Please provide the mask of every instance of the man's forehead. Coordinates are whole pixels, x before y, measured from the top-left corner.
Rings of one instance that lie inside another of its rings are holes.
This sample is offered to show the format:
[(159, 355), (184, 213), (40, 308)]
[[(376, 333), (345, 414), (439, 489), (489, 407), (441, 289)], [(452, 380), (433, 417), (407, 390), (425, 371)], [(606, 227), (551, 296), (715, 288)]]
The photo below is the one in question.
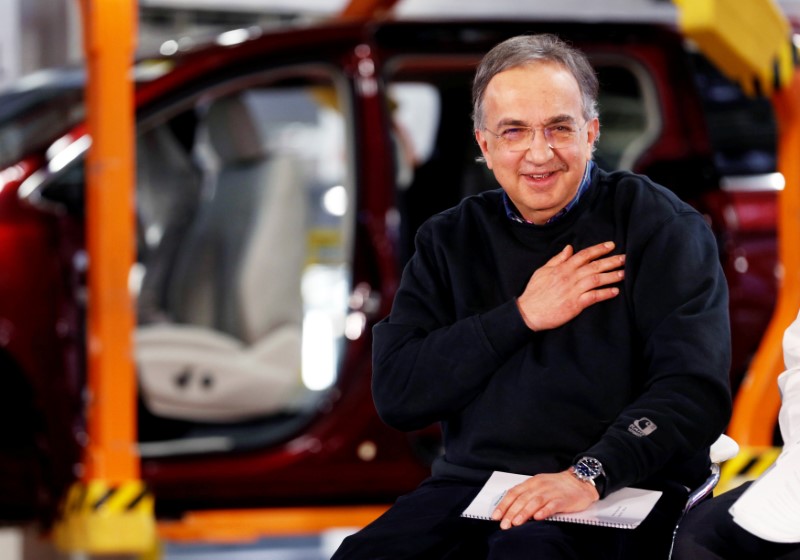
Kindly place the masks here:
[(495, 123), (507, 122), (531, 126), (541, 126), (556, 122), (577, 121), (583, 112), (582, 96), (577, 81), (568, 69), (559, 64), (542, 61), (537, 63), (514, 67), (497, 73), (488, 84), (484, 100), (484, 108), (487, 118)]

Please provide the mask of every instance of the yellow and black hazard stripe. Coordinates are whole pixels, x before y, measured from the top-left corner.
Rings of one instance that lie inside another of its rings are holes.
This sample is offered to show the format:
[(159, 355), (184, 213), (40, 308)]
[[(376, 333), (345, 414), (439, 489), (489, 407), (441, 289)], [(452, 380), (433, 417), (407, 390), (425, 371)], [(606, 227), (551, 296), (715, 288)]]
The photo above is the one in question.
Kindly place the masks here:
[(736, 456), (722, 464), (720, 481), (715, 491), (718, 494), (738, 486), (744, 482), (758, 478), (763, 473), (775, 462), (781, 451), (781, 447), (755, 446), (742, 446)]
[(63, 511), (63, 515), (88, 514), (104, 514), (142, 512), (149, 513), (153, 511), (154, 501), (153, 496), (145, 484), (140, 481), (136, 481), (113, 485), (103, 481), (93, 481), (86, 484), (75, 484), (68, 494)]
[(57, 546), (66, 552), (112, 553), (147, 552), (154, 547), (155, 538), (154, 497), (142, 481), (132, 481), (115, 484), (100, 480), (75, 484), (68, 492), (61, 511), (61, 517), (55, 528), (54, 535)]
[(113, 486), (96, 482), (87, 486), (84, 507), (88, 508), (88, 512), (99, 513), (114, 513), (151, 512), (153, 508), (153, 498), (147, 487), (139, 481)]

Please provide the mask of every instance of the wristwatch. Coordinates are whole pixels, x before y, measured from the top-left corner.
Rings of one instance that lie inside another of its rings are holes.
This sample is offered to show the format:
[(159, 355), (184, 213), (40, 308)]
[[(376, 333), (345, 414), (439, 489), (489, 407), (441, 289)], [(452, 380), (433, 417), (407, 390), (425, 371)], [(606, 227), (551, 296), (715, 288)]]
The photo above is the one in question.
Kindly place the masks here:
[(580, 459), (572, 466), (571, 471), (574, 476), (581, 481), (590, 483), (596, 487), (601, 496), (602, 496), (605, 485), (605, 474), (602, 463), (594, 457), (585, 456)]

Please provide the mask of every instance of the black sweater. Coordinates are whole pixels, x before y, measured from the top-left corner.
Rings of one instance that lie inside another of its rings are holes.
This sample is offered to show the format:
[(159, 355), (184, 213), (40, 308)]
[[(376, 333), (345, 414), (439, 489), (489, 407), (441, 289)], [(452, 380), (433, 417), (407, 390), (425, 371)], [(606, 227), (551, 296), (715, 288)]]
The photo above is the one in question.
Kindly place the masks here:
[[(456, 207), (430, 218), (417, 232), (417, 250), (405, 270), (390, 315), (374, 328), (373, 394), (377, 409), (385, 423), (402, 430), (415, 430), (441, 420), (446, 454), (434, 466), (434, 474), (481, 481), (494, 469), (527, 474), (562, 471), (584, 454), (598, 458), (606, 466), (607, 492), (628, 485), (673, 480), (692, 487), (708, 475), (708, 447), (725, 428), (732, 410), (729, 383), (730, 340), (726, 283), (719, 261), (715, 239), (702, 216), (666, 189), (628, 172), (607, 173), (595, 168), (589, 189), (567, 215), (551, 225), (535, 226), (513, 222), (505, 214), (500, 189), (467, 198)], [(515, 303), (534, 271), (570, 243), (578, 251), (609, 239), (616, 243), (615, 253), (626, 254), (625, 277), (617, 297), (591, 306), (570, 322), (556, 329), (532, 333), (525, 325)]]

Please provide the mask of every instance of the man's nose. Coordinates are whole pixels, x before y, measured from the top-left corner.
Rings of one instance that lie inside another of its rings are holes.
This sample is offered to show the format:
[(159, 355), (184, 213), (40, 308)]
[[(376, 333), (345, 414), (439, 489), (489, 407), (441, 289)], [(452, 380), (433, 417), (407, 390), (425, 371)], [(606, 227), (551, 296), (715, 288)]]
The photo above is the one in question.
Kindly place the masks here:
[(550, 159), (554, 155), (554, 151), (550, 146), (548, 141), (543, 131), (538, 129), (534, 134), (526, 153), (526, 158), (532, 161), (545, 161)]

